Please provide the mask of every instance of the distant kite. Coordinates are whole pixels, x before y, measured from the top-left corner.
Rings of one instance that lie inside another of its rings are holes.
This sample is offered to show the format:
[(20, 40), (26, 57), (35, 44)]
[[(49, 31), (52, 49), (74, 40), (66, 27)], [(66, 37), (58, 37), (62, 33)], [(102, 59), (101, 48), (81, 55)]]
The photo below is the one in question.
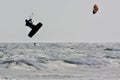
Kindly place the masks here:
[(95, 4), (93, 7), (93, 14), (97, 13), (97, 12), (99, 9), (97, 5)]

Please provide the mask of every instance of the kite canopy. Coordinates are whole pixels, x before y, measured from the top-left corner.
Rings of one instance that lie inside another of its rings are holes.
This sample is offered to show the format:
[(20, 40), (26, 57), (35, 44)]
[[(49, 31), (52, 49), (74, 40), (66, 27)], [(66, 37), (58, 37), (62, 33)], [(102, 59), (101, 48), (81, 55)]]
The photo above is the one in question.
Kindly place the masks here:
[(93, 7), (93, 14), (97, 13), (97, 12), (99, 9), (96, 3)]

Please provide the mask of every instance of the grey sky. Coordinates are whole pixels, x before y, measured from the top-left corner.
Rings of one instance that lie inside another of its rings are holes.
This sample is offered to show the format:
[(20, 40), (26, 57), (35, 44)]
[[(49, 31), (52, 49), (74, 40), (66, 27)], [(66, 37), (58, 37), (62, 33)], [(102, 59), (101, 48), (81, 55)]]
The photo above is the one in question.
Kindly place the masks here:
[[(77, 42), (75, 41), (84, 42), (109, 42), (113, 41), (114, 42), (119, 42), (120, 40), (120, 36), (119, 38), (120, 32), (120, 9), (119, 11), (120, 5), (119, 6), (120, 0), (0, 0), (0, 26), (0, 42), (60, 42), (66, 41), (69, 42)], [(40, 22), (44, 23), (41, 29), (31, 38), (27, 36), (30, 30), (30, 29), (25, 26), (25, 24), (24, 20), (27, 18), (33, 14), (34, 12), (33, 17), (34, 23)], [(99, 8), (99, 10), (97, 14), (93, 15), (92, 13), (92, 9), (94, 4), (98, 4)]]

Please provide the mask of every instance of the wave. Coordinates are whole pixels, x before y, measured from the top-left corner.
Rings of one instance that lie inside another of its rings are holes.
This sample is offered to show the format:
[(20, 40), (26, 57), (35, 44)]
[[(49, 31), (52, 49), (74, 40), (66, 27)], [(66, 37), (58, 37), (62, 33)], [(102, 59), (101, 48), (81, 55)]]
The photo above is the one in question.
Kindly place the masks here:
[[(77, 65), (86, 65), (90, 66), (101, 65), (107, 65), (110, 63), (111, 59), (114, 59), (119, 60), (115, 62), (119, 62), (120, 57), (119, 48), (120, 50), (120, 45), (117, 43), (113, 44), (93, 43), (38, 43), (35, 45), (32, 43), (1, 43), (0, 46), (0, 69), (1, 67), (10, 68), (22, 69), (27, 70), (27, 69), (31, 70), (35, 69), (36, 70), (41, 70), (52, 69), (56, 66), (60, 67), (61, 65), (64, 69), (64, 67), (69, 67)], [(112, 48), (107, 48), (110, 47)]]
[(89, 66), (96, 65), (104, 65), (108, 64), (108, 62), (100, 58), (94, 57), (83, 57), (81, 58), (72, 58), (67, 60), (63, 60), (66, 62), (71, 64), (84, 65), (91, 65)]

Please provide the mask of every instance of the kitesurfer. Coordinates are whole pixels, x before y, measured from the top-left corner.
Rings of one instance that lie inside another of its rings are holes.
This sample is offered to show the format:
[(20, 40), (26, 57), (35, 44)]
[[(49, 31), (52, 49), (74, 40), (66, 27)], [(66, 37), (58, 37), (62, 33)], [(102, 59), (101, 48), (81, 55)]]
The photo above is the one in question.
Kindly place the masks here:
[(32, 19), (26, 20), (28, 19), (25, 20), (26, 24), (25, 25), (30, 27), (31, 28), (35, 27), (35, 26), (32, 21)]
[[(30, 18), (31, 19), (26, 20), (28, 19), (25, 19), (26, 24), (25, 25), (31, 28), (31, 30), (28, 35), (30, 38), (35, 34), (36, 34), (37, 31), (41, 28), (43, 24), (39, 22), (37, 25), (34, 25), (32, 19)], [(34, 46), (36, 45), (35, 43)]]

